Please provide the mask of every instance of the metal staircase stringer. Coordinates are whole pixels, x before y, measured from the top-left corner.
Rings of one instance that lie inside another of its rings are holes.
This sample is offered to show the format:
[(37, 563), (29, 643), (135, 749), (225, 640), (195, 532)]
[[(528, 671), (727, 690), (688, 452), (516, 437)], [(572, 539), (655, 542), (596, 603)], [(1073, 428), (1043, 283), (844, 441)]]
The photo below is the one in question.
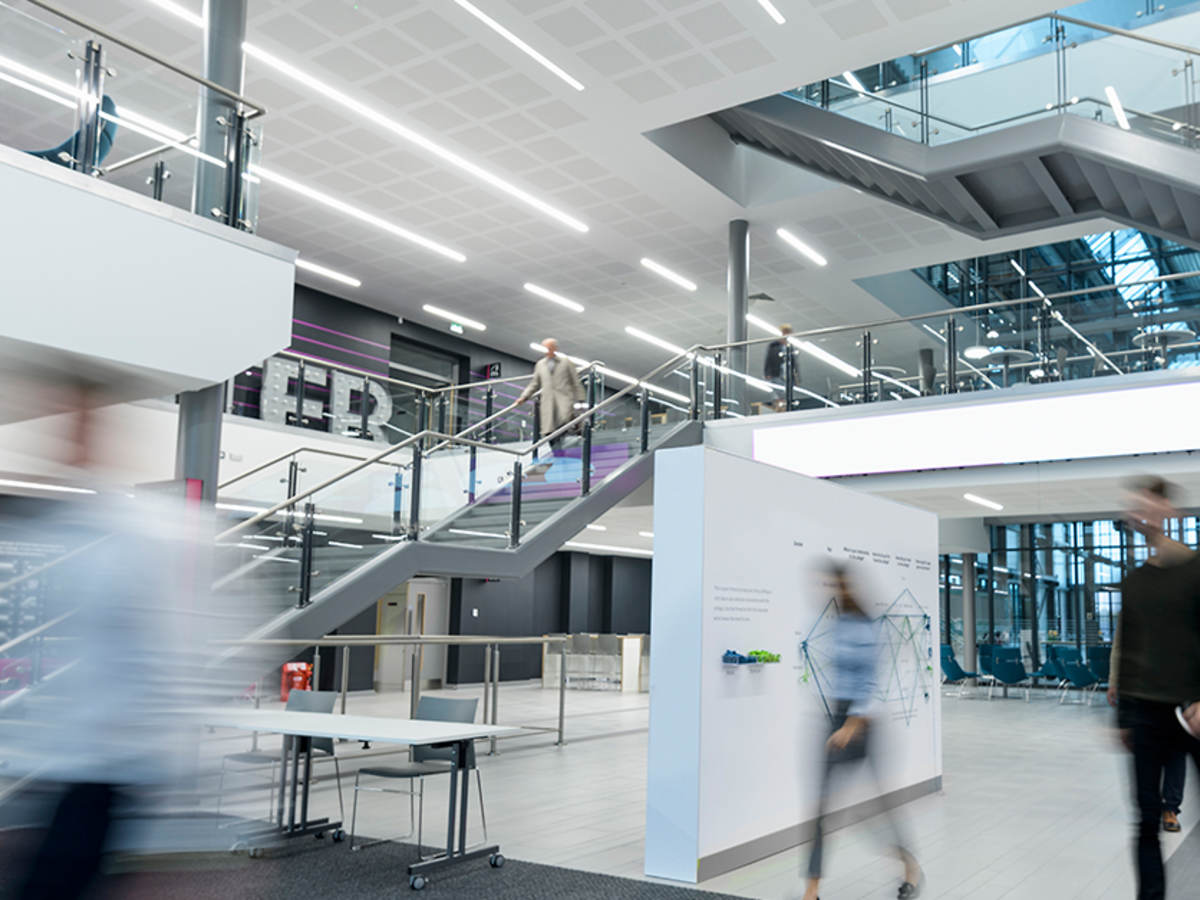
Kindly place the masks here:
[(315, 638), (328, 633), (369, 607), (390, 590), (418, 574), (486, 578), (519, 578), (529, 573), (587, 525), (653, 476), (655, 450), (694, 445), (702, 441), (702, 423), (684, 422), (657, 442), (649, 453), (636, 455), (599, 485), (588, 496), (575, 499), (536, 527), (515, 550), (463, 546), (450, 543), (419, 541), (398, 543), (325, 587), (305, 608), (289, 610), (254, 633), (253, 638)]

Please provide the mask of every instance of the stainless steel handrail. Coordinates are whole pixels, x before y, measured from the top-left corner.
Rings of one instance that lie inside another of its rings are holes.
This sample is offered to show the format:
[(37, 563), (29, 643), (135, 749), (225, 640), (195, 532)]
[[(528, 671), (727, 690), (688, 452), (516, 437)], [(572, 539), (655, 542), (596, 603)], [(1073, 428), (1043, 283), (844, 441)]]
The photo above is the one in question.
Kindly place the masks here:
[(82, 545), (44, 564), (19, 575), (0, 584), (0, 592), (12, 586), (34, 577), (100, 544), (109, 539), (109, 534)]
[(102, 167), (101, 171), (106, 175), (150, 158), (161, 153), (177, 148), (181, 145), (188, 145), (197, 138), (197, 134), (193, 132), (178, 142), (169, 142), (133, 155), (116, 163)]
[(50, 620), (0, 645), (0, 654), (4, 654), (9, 650), (21, 644), (38, 636), (59, 624), (79, 611), (77, 607)]
[[(218, 490), (222, 490), (235, 483), (258, 473), (291, 457), (305, 452), (328, 456), (338, 457), (350, 459), (363, 460), (362, 456), (355, 454), (345, 453), (314, 447), (299, 447), (258, 465), (218, 485)], [(399, 468), (403, 468), (398, 464), (391, 464)]]
[(26, 0), (31, 4), (74, 24), (180, 75), (255, 111), (251, 117), (266, 114), (266, 106), (254, 102), (232, 90), (194, 73), (158, 55), (145, 47), (120, 37), (88, 20), (66, 11), (44, 0)]

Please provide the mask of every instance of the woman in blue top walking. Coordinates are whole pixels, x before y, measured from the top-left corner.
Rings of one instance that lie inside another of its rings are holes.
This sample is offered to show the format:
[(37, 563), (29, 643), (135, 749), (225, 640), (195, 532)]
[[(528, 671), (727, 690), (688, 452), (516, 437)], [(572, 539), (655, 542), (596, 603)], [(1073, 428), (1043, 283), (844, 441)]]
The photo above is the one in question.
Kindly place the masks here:
[[(834, 775), (867, 760), (878, 783), (878, 741), (871, 724), (872, 705), (876, 688), (876, 671), (880, 653), (878, 623), (869, 618), (856, 596), (844, 566), (833, 562), (828, 570), (835, 589), (839, 616), (833, 630), (832, 672), (835, 698), (830, 703), (831, 733), (826, 743), (826, 757), (822, 772), (814, 839), (809, 860), (804, 900), (817, 900), (824, 853), (824, 823)], [(893, 836), (893, 847), (904, 866), (904, 876), (897, 895), (900, 900), (910, 900), (919, 896), (924, 883), (923, 874), (895, 817), (885, 808), (884, 813)]]

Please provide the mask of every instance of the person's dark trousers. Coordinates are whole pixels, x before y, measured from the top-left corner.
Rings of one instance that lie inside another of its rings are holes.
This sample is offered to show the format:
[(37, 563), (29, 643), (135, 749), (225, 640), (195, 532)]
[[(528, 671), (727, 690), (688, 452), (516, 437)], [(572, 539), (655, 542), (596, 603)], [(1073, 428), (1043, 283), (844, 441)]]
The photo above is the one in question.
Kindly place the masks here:
[(1172, 812), (1177, 815), (1181, 812), (1186, 772), (1186, 752), (1181, 750), (1168, 758), (1165, 764), (1162, 788), (1162, 811), (1167, 812)]
[(95, 783), (68, 784), (58, 803), (48, 830), (34, 858), (19, 897), (23, 900), (68, 900), (83, 896), (99, 871), (108, 834), (116, 793), (114, 785)]
[(1135, 847), (1138, 876), (1138, 900), (1165, 900), (1166, 892), (1165, 874), (1159, 839), (1163, 807), (1162, 790), (1164, 770), (1174, 754), (1187, 753), (1200, 765), (1200, 743), (1186, 734), (1178, 723), (1173, 705), (1121, 696), (1118, 722), (1122, 729), (1128, 729), (1133, 757), (1134, 795), (1138, 813), (1138, 822)]

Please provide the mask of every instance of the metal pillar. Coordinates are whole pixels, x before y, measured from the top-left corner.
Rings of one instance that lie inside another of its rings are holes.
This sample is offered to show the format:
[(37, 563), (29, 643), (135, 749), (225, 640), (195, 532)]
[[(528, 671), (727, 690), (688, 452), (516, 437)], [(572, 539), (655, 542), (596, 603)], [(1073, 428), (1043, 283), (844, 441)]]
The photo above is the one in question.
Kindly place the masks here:
[(964, 644), (963, 657), (964, 668), (968, 671), (976, 671), (976, 647), (977, 639), (976, 616), (976, 553), (963, 553), (962, 558), (962, 603)]
[[(729, 222), (729, 238), (727, 284), (728, 300), (727, 341), (732, 344), (747, 341), (747, 323), (750, 255), (749, 250), (749, 222), (740, 219)], [(744, 346), (728, 348), (728, 368), (737, 373), (746, 374), (748, 370), (748, 349)], [(730, 404), (745, 412), (745, 380), (733, 376), (730, 380), (728, 395)]]
[[(175, 478), (201, 480), (203, 502), (210, 503), (216, 500), (222, 417), (225, 401), (225, 383), (180, 395)], [(247, 0), (205, 0), (205, 57), (204, 76), (210, 80), (240, 94), (243, 88), (244, 66), (243, 44), (246, 32)], [(223, 117), (232, 122), (238, 112), (233, 101), (206, 88), (201, 88), (198, 118), (198, 150), (210, 158), (225, 159), (227, 129), (217, 121)], [(226, 171), (197, 156), (192, 210), (206, 217), (213, 208), (221, 209), (226, 200)]]

